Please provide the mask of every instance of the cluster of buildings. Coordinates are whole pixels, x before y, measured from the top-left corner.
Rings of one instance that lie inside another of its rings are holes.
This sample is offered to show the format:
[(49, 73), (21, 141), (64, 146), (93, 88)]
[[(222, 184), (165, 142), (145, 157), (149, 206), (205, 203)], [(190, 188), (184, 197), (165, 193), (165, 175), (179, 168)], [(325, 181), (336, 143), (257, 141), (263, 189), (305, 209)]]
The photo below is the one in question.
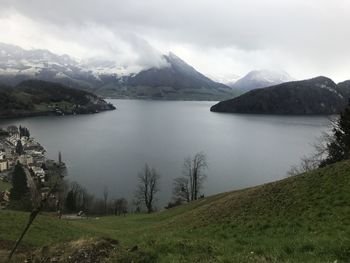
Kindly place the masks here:
[(7, 171), (9, 168), (9, 164), (6, 158), (6, 154), (4, 152), (0, 152), (0, 172), (5, 171)]
[[(19, 162), (24, 168), (26, 173), (28, 186), (32, 190), (32, 198), (34, 193), (40, 193), (41, 197), (45, 196), (50, 188), (50, 177), (54, 181), (63, 177), (62, 169), (65, 170), (65, 165), (62, 161), (60, 152), (58, 162), (46, 159), (45, 150), (34, 138), (30, 137), (29, 132), (26, 128), (13, 126), (9, 126), (6, 130), (0, 128), (0, 180), (9, 182), (11, 181), (12, 171), (15, 165)], [(0, 207), (5, 206), (9, 201), (10, 191), (0, 191)]]
[(28, 170), (32, 172), (33, 176), (38, 178), (41, 182), (45, 182), (45, 172), (43, 166), (46, 160), (45, 155), (45, 149), (34, 138), (30, 138), (26, 136), (22, 136), (18, 127), (14, 126), (9, 126), (3, 134), (7, 134), (0, 137), (0, 179), (8, 176), (8, 172), (14, 167), (17, 162), (28, 168)]

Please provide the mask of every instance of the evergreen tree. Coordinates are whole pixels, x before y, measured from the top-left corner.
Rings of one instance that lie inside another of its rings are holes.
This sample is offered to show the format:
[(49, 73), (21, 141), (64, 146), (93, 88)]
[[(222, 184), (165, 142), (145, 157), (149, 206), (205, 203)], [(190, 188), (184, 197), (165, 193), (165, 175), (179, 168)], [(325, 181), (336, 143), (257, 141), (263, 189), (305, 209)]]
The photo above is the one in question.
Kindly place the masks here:
[(18, 139), (16, 146), (16, 152), (18, 155), (22, 155), (23, 153), (23, 146), (20, 139), (19, 141)]
[(340, 115), (340, 117), (335, 124), (333, 128), (333, 135), (331, 141), (328, 143), (327, 148), (328, 155), (326, 159), (321, 163), (321, 167), (326, 165), (350, 158), (350, 99), (347, 107)]
[(19, 128), (20, 138), (22, 138), (24, 136), (29, 138), (30, 137), (30, 133), (28, 129), (25, 127), (20, 126)]
[(76, 198), (74, 192), (71, 190), (70, 190), (67, 195), (65, 203), (66, 208), (69, 212), (73, 212), (76, 211)]
[(21, 164), (17, 163), (12, 174), (12, 188), (10, 193), (10, 197), (11, 201), (19, 201), (21, 200), (29, 194), (29, 190), (27, 185), (27, 181), (26, 174)]

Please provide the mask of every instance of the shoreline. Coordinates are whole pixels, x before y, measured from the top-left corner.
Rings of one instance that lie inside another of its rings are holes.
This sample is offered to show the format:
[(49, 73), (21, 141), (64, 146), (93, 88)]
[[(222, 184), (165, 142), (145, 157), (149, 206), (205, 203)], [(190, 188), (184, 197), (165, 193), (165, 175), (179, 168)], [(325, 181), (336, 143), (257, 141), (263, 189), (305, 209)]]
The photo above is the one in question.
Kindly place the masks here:
[(1, 115), (1, 112), (0, 115), (0, 120), (14, 119), (21, 118), (33, 117), (48, 116), (52, 116), (81, 115), (96, 114), (107, 111), (112, 111), (116, 110), (116, 107), (112, 104), (110, 104), (109, 109), (100, 109), (95, 111), (79, 112), (59, 112), (53, 111), (33, 112), (17, 112), (13, 114), (9, 115)]

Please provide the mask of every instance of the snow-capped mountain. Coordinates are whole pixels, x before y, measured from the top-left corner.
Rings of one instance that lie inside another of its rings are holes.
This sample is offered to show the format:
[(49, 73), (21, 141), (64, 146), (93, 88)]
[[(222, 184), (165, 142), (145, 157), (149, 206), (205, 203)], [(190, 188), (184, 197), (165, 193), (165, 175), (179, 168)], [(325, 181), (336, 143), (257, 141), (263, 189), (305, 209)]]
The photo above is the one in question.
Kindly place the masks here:
[(240, 79), (241, 77), (241, 76), (234, 74), (229, 75), (231, 76), (223, 76), (213, 75), (209, 75), (211, 78), (212, 79), (217, 82), (222, 83), (230, 87), (232, 87), (236, 81)]
[(232, 89), (225, 85), (214, 81), (210, 79), (196, 70), (174, 54), (170, 53), (169, 55), (164, 55), (164, 59), (167, 63), (167, 65), (160, 68), (154, 67), (143, 70), (136, 74), (125, 76), (120, 79), (121, 86), (111, 87), (110, 85), (104, 86), (98, 89), (98, 92), (108, 97), (112, 94), (120, 93), (127, 97), (162, 99), (200, 100), (215, 100), (221, 97), (229, 98), (234, 96)]
[(164, 55), (164, 59), (166, 60), (168, 64), (166, 67), (158, 68), (153, 68), (144, 70), (133, 76), (128, 79), (129, 84), (133, 86), (138, 86), (145, 85), (151, 87), (173, 87), (177, 89), (197, 89), (220, 90), (229, 90), (229, 87), (223, 84), (215, 82), (202, 74), (189, 65), (174, 54), (170, 53), (169, 55)]
[(161, 68), (154, 67), (147, 69), (139, 69), (136, 73), (130, 74), (130, 68), (121, 68), (113, 61), (93, 59), (79, 61), (72, 58), (67, 55), (58, 55), (46, 50), (39, 49), (27, 50), (17, 46), (0, 43), (0, 82), (5, 84), (14, 86), (23, 81), (29, 79), (36, 79), (61, 83), (69, 87), (84, 89), (89, 89), (99, 94), (107, 97), (122, 98), (144, 98), (167, 99), (195, 99), (216, 100), (233, 97), (232, 89), (225, 85), (214, 81), (205, 76), (186, 63), (174, 54), (164, 55), (167, 65)]
[(50, 81), (59, 82), (69, 86), (88, 87), (92, 87), (99, 81), (98, 77), (93, 71), (67, 55), (58, 55), (46, 50), (38, 49), (26, 50), (14, 45), (0, 43), (0, 81), (7, 84), (15, 85), (24, 80), (29, 79), (38, 79)]
[(262, 88), (275, 85), (294, 80), (289, 74), (283, 71), (269, 70), (255, 70), (250, 72), (246, 75), (235, 82), (231, 87), (244, 91), (247, 91), (255, 89)]

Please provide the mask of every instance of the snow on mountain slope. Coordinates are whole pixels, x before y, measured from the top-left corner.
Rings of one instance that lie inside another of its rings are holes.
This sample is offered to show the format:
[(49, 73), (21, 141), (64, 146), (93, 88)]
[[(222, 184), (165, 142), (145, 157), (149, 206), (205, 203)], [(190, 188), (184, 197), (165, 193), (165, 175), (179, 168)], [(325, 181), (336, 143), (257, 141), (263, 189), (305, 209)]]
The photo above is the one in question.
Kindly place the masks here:
[(0, 83), (14, 86), (25, 80), (32, 79), (36, 79), (53, 82), (58, 82), (69, 87), (85, 89), (89, 89), (105, 97), (122, 98), (141, 98), (199, 100), (217, 100), (235, 97), (232, 89), (225, 85), (214, 81), (204, 75), (172, 53), (163, 56), (165, 63), (162, 67), (138, 68), (136, 66), (128, 67), (130, 66), (120, 67), (117, 62), (98, 59), (75, 60), (67, 55), (58, 55), (46, 50), (38, 49), (26, 50), (14, 45), (4, 44), (0, 43)]
[(289, 74), (283, 71), (269, 70), (255, 70), (250, 72), (246, 75), (240, 79), (235, 82), (232, 86), (234, 88), (239, 89), (245, 91), (271, 86), (294, 80)]

